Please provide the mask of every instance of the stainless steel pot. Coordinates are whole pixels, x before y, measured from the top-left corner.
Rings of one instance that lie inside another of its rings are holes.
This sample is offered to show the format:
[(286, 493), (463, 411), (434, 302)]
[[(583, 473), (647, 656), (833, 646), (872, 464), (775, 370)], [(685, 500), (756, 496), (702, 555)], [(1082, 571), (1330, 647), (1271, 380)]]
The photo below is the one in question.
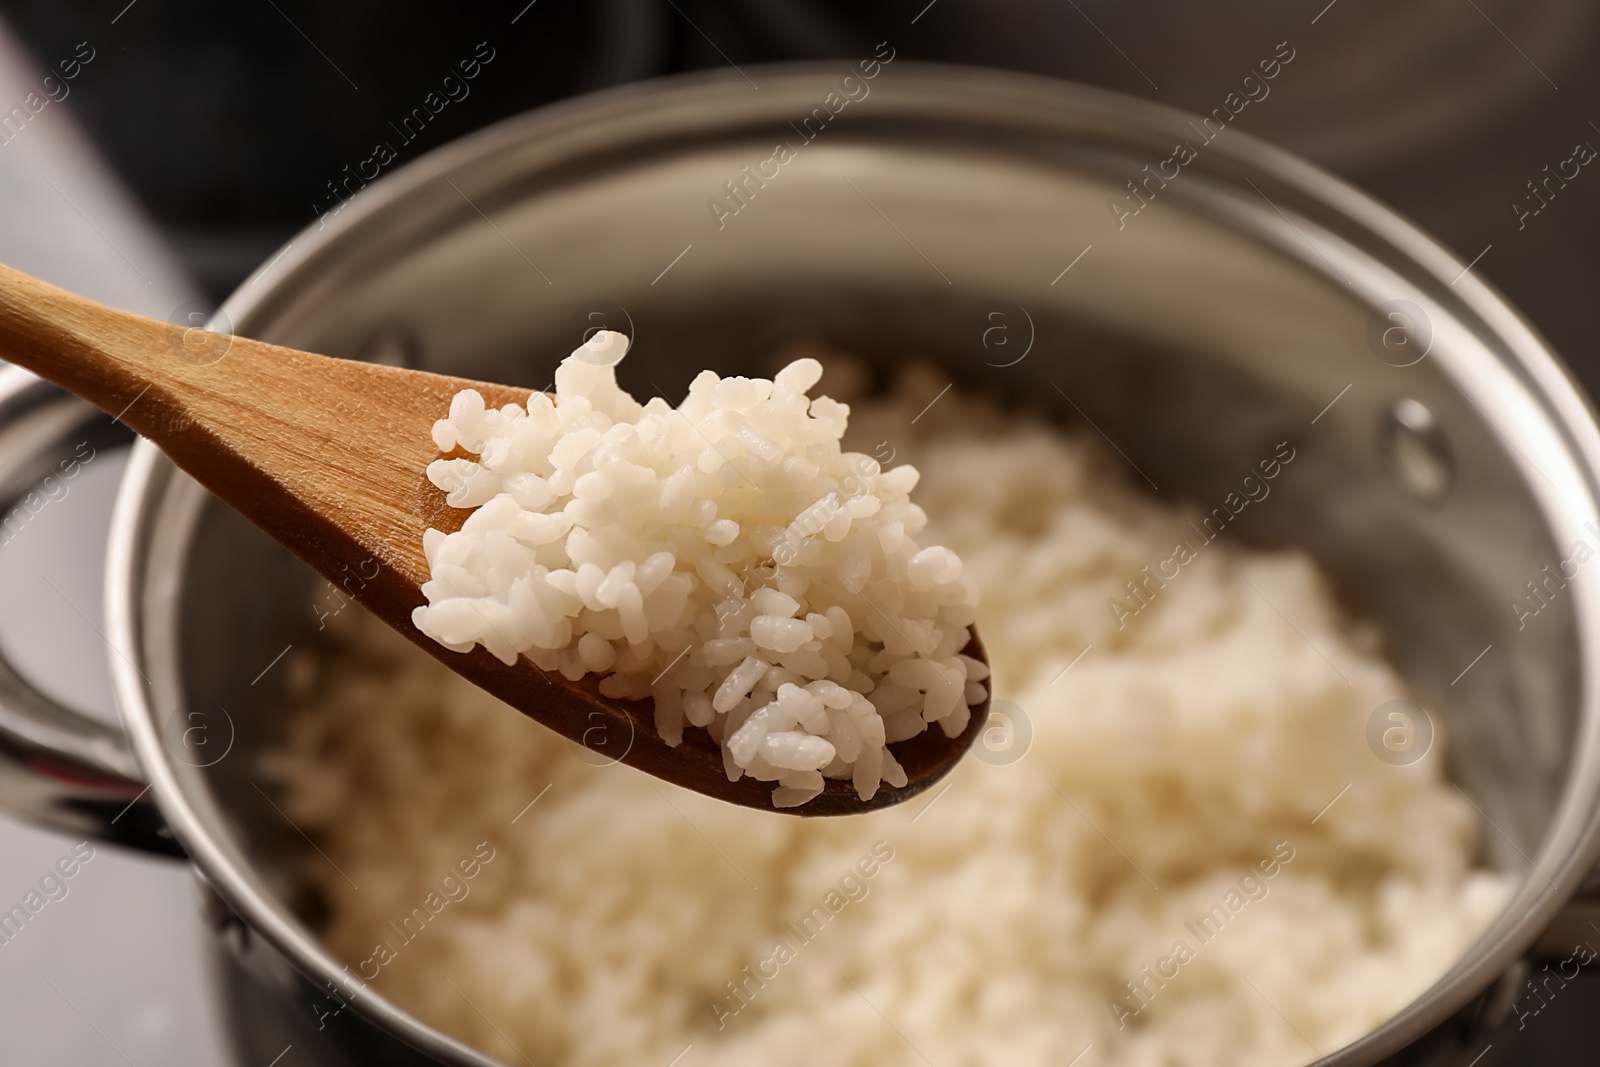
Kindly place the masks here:
[[(941, 361), (954, 379), (1095, 427), (1168, 499), (1221, 500), (1245, 469), (1287, 437), (1302, 455), (1273, 508), (1253, 509), (1241, 527), (1255, 543), (1307, 545), (1334, 574), (1350, 607), (1381, 624), (1389, 650), (1416, 689), (1448, 718), (1454, 777), (1486, 816), (1484, 856), (1516, 883), (1509, 904), (1467, 956), (1410, 1007), (1327, 1062), (1453, 1062), (1467, 1035), (1506, 1008), (1509, 976), (1580, 889), (1600, 850), (1595, 647), (1600, 647), (1600, 584), (1589, 566), (1563, 578), (1532, 622), (1508, 607), (1596, 521), (1600, 442), (1588, 407), (1540, 339), (1474, 273), (1391, 212), (1310, 166), (1230, 129), (1211, 141), (1186, 116), (1113, 94), (1029, 78), (898, 62), (868, 79), (852, 64), (749, 70), (628, 87), (531, 114), (460, 141), (374, 184), (322, 228), (308, 229), (226, 303), (218, 327), (298, 347), (540, 387), (586, 327), (610, 322), (637, 338), (622, 377), (637, 390), (676, 395), (696, 368), (765, 369), (765, 356), (797, 338), (819, 338), (884, 361), (911, 352)], [(155, 829), (167, 825), (207, 886), (208, 911), (230, 945), (246, 1030), (304, 1030), (301, 1061), (489, 1063), (353, 981), (316, 938), (317, 917), (285, 872), (299, 838), (255, 784), (254, 766), (281, 726), (281, 652), (316, 630), (319, 581), (141, 442), (123, 480), (109, 555), (106, 630), (127, 738), (95, 729), (3, 673), (7, 801), (50, 823), (169, 845)], [(13, 371), (0, 392), (1, 456), (13, 489), (35, 474), (47, 438), (90, 420), (78, 406)], [(330, 989), (352, 1009), (313, 1028)]]

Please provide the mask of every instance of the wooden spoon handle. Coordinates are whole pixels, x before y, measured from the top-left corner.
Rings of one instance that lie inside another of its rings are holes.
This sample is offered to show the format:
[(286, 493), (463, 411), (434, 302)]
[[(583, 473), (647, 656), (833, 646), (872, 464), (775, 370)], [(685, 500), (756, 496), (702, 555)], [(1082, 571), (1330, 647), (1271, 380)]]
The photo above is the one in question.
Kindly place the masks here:
[[(526, 400), (527, 390), (321, 356), (115, 311), (0, 265), (0, 357), (30, 370), (95, 404), (161, 447), (180, 467), (327, 576), (368, 558), (383, 566), (394, 597), (419, 603), (416, 587), (429, 576), (420, 543), (422, 531), (442, 506), (424, 477), (425, 466), (438, 455), (429, 431), (459, 389), (477, 387), (494, 404)], [(397, 602), (379, 613), (395, 618), (401, 606)]]
[[(164, 395), (183, 385), (183, 371), (195, 365), (180, 358), (169, 349), (169, 336), (182, 334), (155, 320), (117, 311), (52, 286), (0, 264), (0, 358), (23, 367), (63, 387), (114, 415), (131, 404), (143, 391), (161, 386)], [(149, 435), (141, 423), (155, 412), (155, 403), (136, 415), (129, 409), (127, 425)]]

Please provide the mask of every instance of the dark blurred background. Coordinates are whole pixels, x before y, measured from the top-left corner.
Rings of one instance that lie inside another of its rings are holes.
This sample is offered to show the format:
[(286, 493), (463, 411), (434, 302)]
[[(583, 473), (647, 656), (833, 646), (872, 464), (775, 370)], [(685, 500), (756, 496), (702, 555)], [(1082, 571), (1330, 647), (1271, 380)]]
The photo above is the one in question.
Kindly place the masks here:
[[(861, 55), (886, 36), (909, 58), (980, 64), (1071, 77), (1202, 112), (1218, 105), (1266, 49), (1284, 39), (1296, 50), (1295, 67), (1274, 87), (1275, 102), (1245, 111), (1238, 127), (1290, 148), (1394, 203), (1470, 260), (1492, 244), (1479, 269), (1506, 290), (1572, 360), (1584, 357), (1585, 324), (1579, 316), (1598, 278), (1593, 248), (1600, 180), (1582, 172), (1542, 214), (1519, 221), (1513, 203), (1535, 204), (1527, 185), (1600, 132), (1591, 122), (1600, 54), (1600, 18), (1585, 0), (1348, 0), (1291, 3), (1245, 0), (1226, 5), (1149, 0), (934, 0), (540, 0), (453, 6), (409, 0), (346, 0), (338, 4), (267, 0), (225, 5), (190, 0), (116, 0), (91, 6), (39, 0), (8, 0), (0, 8), (43, 67), (88, 42), (96, 57), (72, 85), (70, 107), (147, 209), (203, 290), (218, 300), (329, 202), (329, 186), (384, 139), (397, 148), (400, 162), (507, 115), (585, 91), (677, 71), (766, 61)], [(494, 57), (453, 101), (440, 86), (482, 42)], [(432, 93), (445, 102), (418, 137), (403, 143), (398, 124)]]
[[(1295, 60), (1232, 125), (1297, 152), (1390, 203), (1443, 241), (1524, 311), (1595, 394), (1600, 386), (1590, 315), (1600, 283), (1600, 165), (1573, 162), (1600, 144), (1600, 6), (1580, 0), (1241, 0), (1225, 5), (1162, 0), (526, 0), (447, 4), (405, 0), (244, 0), (230, 4), (177, 0), (0, 0), (0, 83), (24, 88), (77, 59), (66, 99), (48, 106), (71, 116), (141, 207), (178, 267), (164, 294), (188, 286), (214, 305), (345, 192), (338, 187), (385, 143), (396, 151), (385, 172), (503, 117), (589, 91), (682, 71), (830, 57), (860, 59), (888, 38), (900, 58), (993, 66), (1084, 81), (1196, 112), (1209, 112), (1284, 41)], [(1525, 1034), (1512, 1022), (1478, 1064), (1591, 1064), (1600, 1045), (1600, 978), (1590, 977), (1557, 1000)], [(149, 1022), (160, 1004), (116, 1022), (124, 1048), (148, 1028), (147, 1062), (211, 1062), (207, 1035), (185, 1038), (182, 1021)], [(32, 203), (9, 193), (0, 211), (32, 212), (50, 200), (61, 216), (38, 225), (50, 234), (76, 214), (106, 241), (81, 254), (113, 258), (103, 216), (39, 185), (43, 199)], [(107, 999), (87, 1012), (104, 1020), (134, 982), (101, 958), (83, 967), (103, 973)], [(3, 125), (19, 99), (0, 99), (0, 149), (45, 134), (26, 119)], [(4, 1029), (28, 1028), (39, 1011), (56, 1011), (67, 1027), (76, 1019), (46, 991)], [(32, 61), (3, 45), (7, 27)]]
[[(330, 186), (386, 139), (404, 164), (430, 148), (519, 111), (593, 89), (680, 71), (771, 61), (866, 55), (884, 37), (908, 58), (988, 65), (1083, 80), (1198, 112), (1210, 111), (1281, 40), (1297, 55), (1268, 100), (1245, 111), (1235, 125), (1302, 154), (1392, 203), (1454, 248), (1486, 276), (1508, 293), (1590, 381), (1587, 310), (1600, 277), (1594, 245), (1600, 202), (1600, 176), (1581, 171), (1536, 215), (1520, 217), (1513, 205), (1538, 206), (1530, 187), (1587, 140), (1599, 146), (1600, 10), (1585, 0), (1242, 0), (1225, 5), (1167, 0), (685, 0), (528, 0), (453, 5), (407, 0), (253, 0), (229, 5), (183, 0), (108, 0), (91, 5), (45, 0), (3, 0), (0, 11), (44, 68), (88, 42), (96, 57), (72, 85), (69, 107), (145, 207), (202, 291), (217, 301), (331, 201)], [(494, 55), (457, 101), (445, 98), (440, 82), (481, 44)], [(403, 143), (399, 124), (432, 93), (445, 103), (418, 137)]]

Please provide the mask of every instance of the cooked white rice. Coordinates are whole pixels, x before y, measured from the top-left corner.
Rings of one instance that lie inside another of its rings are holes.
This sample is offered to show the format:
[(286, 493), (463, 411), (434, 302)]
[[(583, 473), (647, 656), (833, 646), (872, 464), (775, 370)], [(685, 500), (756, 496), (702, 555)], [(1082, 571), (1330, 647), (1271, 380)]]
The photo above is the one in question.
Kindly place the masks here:
[[(793, 819), (727, 805), (618, 766), (600, 768), (372, 621), (342, 613), (334, 655), (293, 664), (307, 695), (279, 768), (287, 811), (338, 867), (311, 853), (306, 870), (332, 907), (326, 940), (373, 988), (426, 1021), (512, 1064), (577, 1067), (696, 1067), (933, 1064), (1286, 1067), (1312, 1061), (1368, 1031), (1416, 997), (1461, 956), (1501, 903), (1502, 881), (1471, 863), (1478, 818), (1442, 776), (1442, 744), (1408, 768), (1381, 763), (1363, 740), (1369, 712), (1407, 691), (1367, 629), (1343, 621), (1315, 564), (1302, 553), (1250, 551), (1224, 533), (1121, 630), (1105, 605), (1145, 564), (1168, 557), (1189, 516), (1128, 489), (1116, 454), (951, 392), (911, 424), (947, 380), (913, 376), (892, 403), (858, 404), (851, 425), (862, 441), (888, 440), (925, 472), (919, 495), (934, 534), (960, 553), (985, 595), (978, 623), (991, 652), (997, 698), (1014, 702), (1031, 723), (1033, 742), (1019, 761), (966, 759), (927, 801), (844, 819)], [(469, 888), (408, 941), (395, 928), (481, 840), (497, 850)]]
[(986, 693), (987, 664), (964, 655), (978, 595), (955, 552), (918, 542), (927, 517), (908, 497), (920, 474), (908, 464), (885, 471), (873, 456), (841, 450), (850, 408), (826, 397), (808, 398), (823, 370), (815, 358), (796, 359), (771, 380), (699, 374), (678, 408), (659, 396), (642, 405), (616, 383), (615, 371), (630, 343), (620, 332), (600, 331), (559, 365), (552, 396), (536, 391), (525, 404), (489, 410), (477, 390), (459, 392), (432, 432), (440, 451), (470, 454), (430, 463), (428, 476), (454, 507), (474, 509), (458, 532), (426, 531), (423, 543), (432, 574), (412, 621), (420, 630), (456, 652), (481, 644), (508, 665), (525, 653), (538, 667), (574, 680), (595, 672), (604, 696), (654, 700), (656, 732), (670, 745), (680, 745), (685, 725), (705, 728), (721, 746), (726, 774), (776, 782), (775, 806), (798, 807), (822, 793), (825, 777), (851, 781), (862, 801), (907, 778), (886, 744), (910, 739), (937, 723), (947, 737), (959, 737)]

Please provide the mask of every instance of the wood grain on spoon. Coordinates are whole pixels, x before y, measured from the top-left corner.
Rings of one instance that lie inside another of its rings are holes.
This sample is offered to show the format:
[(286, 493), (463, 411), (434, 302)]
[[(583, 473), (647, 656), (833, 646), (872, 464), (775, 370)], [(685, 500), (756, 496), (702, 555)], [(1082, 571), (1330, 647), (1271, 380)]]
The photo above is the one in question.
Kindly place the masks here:
[[(242, 338), (213, 334), (116, 311), (0, 265), (0, 357), (30, 370), (93, 403), (159, 446), (179, 467), (397, 630), (457, 672), (551, 729), (593, 750), (596, 764), (615, 759), (694, 790), (737, 804), (772, 811), (771, 784), (749, 778), (728, 782), (719, 748), (703, 730), (687, 730), (683, 744), (673, 749), (656, 737), (650, 703), (603, 698), (592, 675), (574, 683), (542, 673), (525, 657), (508, 667), (480, 646), (469, 653), (453, 653), (416, 630), (410, 619), (430, 572), (421, 546), (424, 529), (458, 530), (469, 511), (449, 507), (424, 472), (439, 454), (429, 432), (462, 388), (478, 389), (490, 406), (526, 402), (531, 390), (311, 354)], [(870, 801), (861, 802), (850, 783), (828, 780), (824, 793), (790, 813), (809, 816), (857, 813), (902, 802), (947, 774), (982, 730), (990, 703), (986, 697), (961, 735), (951, 740), (934, 728), (892, 749), (909, 777), (905, 788), (882, 786)], [(985, 659), (975, 632), (966, 654)]]

